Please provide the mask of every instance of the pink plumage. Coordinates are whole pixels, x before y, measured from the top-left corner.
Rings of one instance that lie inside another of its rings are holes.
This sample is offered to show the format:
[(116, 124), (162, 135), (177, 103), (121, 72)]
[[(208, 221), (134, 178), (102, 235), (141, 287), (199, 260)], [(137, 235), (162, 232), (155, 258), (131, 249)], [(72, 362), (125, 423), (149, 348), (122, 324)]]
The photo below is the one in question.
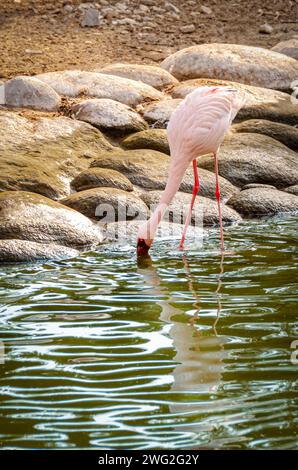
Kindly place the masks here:
[(194, 178), (194, 185), (193, 196), (180, 245), (181, 250), (183, 248), (187, 227), (190, 221), (195, 198), (199, 189), (199, 182), (196, 158), (209, 153), (214, 153), (216, 184), (215, 194), (218, 201), (218, 206), (221, 236), (221, 248), (224, 249), (218, 172), (217, 152), (232, 121), (244, 103), (244, 99), (238, 95), (237, 91), (229, 87), (211, 87), (205, 86), (196, 89), (185, 98), (173, 113), (168, 123), (167, 132), (170, 147), (171, 159), (167, 184), (157, 207), (148, 221), (139, 228), (138, 237), (138, 254), (145, 254), (151, 246), (159, 223), (165, 211), (178, 190), (184, 174), (190, 163), (193, 162)]

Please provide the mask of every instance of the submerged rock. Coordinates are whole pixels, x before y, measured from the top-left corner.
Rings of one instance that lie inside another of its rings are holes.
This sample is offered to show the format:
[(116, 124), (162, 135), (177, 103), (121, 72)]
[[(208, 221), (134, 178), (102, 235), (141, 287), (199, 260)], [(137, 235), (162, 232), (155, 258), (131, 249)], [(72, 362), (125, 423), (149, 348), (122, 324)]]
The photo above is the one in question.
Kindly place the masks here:
[(98, 130), (88, 124), (65, 117), (41, 118), (29, 119), (15, 113), (0, 110), (0, 191), (7, 190), (26, 190), (36, 192), (53, 199), (58, 199), (70, 193), (70, 182), (76, 175), (89, 166), (91, 160), (98, 156), (102, 151), (112, 150), (113, 147)]
[(70, 248), (52, 243), (48, 244), (40, 243), (25, 240), (13, 239), (0, 239), (0, 262), (31, 262), (50, 259), (56, 260), (74, 257), (78, 255), (80, 251)]
[(298, 197), (292, 194), (287, 194), (286, 192), (268, 188), (252, 188), (241, 192), (230, 199), (228, 203), (234, 209), (244, 216), (261, 216), (279, 213), (280, 212), (294, 212), (298, 211)]
[(145, 204), (140, 198), (131, 192), (127, 192), (119, 189), (104, 187), (102, 188), (95, 188), (75, 193), (61, 201), (63, 204), (80, 212), (90, 218), (101, 220), (105, 222), (113, 222), (119, 220), (133, 219), (140, 215), (144, 218), (146, 218), (148, 212)]
[(72, 111), (72, 117), (89, 123), (104, 131), (111, 131), (121, 133), (137, 132), (146, 129), (148, 125), (144, 119), (136, 112), (125, 104), (109, 99), (90, 99), (81, 102), (73, 106)]
[(93, 188), (104, 187), (112, 187), (126, 191), (133, 191), (133, 185), (126, 176), (117, 171), (109, 169), (95, 168), (89, 168), (78, 175), (72, 180), (71, 185), (76, 191), (82, 191)]
[[(298, 183), (298, 175), (297, 154), (279, 142), (269, 137), (263, 135), (250, 133), (240, 133), (234, 135), (221, 146), (219, 153), (219, 174), (230, 181), (233, 184), (241, 187), (250, 183), (263, 183), (272, 185), (280, 188)], [(214, 164), (212, 156), (204, 156), (199, 159), (199, 166), (211, 170)]]
[(129, 150), (136, 149), (149, 149), (156, 150), (169, 155), (170, 153), (169, 145), (167, 137), (167, 133), (166, 129), (149, 129), (139, 132), (135, 133), (125, 138), (121, 143), (122, 147)]
[[(135, 150), (115, 152), (111, 156), (107, 154), (100, 157), (92, 162), (91, 167), (108, 168), (113, 169), (122, 173), (135, 185), (145, 189), (164, 189), (167, 181), (170, 162), (170, 157), (160, 152), (143, 148), (142, 150)], [(214, 173), (201, 168), (199, 163), (199, 171), (200, 187), (199, 194), (203, 196), (214, 198), (215, 188), (215, 178)], [(234, 193), (238, 191), (233, 185), (223, 178), (220, 178), (221, 194), (224, 201), (231, 197)], [(192, 167), (186, 171), (180, 189), (183, 191), (192, 193), (194, 181)]]
[(165, 70), (157, 66), (152, 65), (138, 64), (130, 64), (116, 63), (114, 64), (108, 65), (97, 71), (102, 73), (107, 74), (118, 76), (142, 82), (147, 84), (153, 87), (158, 89), (162, 89), (168, 86), (177, 84), (178, 80)]
[(34, 193), (22, 191), (5, 191), (0, 194), (0, 239), (14, 239), (38, 242), (45, 244), (50, 243), (79, 248), (100, 244), (103, 238), (100, 228), (86, 217), (79, 213), (45, 197)]
[(172, 113), (182, 101), (181, 99), (167, 99), (159, 102), (150, 104), (145, 107), (142, 111), (143, 117), (150, 123), (154, 124), (154, 127), (162, 128), (166, 127)]
[(0, 95), (5, 97), (2, 104), (10, 107), (29, 108), (44, 111), (57, 111), (61, 103), (61, 98), (50, 86), (34, 77), (21, 77), (21, 76), (10, 80), (5, 83), (2, 90), (0, 90)]
[(54, 72), (50, 72), (38, 75), (37, 78), (50, 86), (60, 95), (71, 97), (81, 97), (106, 98), (121, 102), (130, 106), (134, 106), (146, 100), (160, 100), (165, 96), (150, 85), (125, 78), (111, 75), (94, 72), (88, 72), (73, 70), (74, 71)]
[(271, 50), (286, 55), (295, 59), (298, 60), (298, 36), (292, 38), (285, 41), (280, 42), (274, 46)]
[(181, 80), (206, 77), (211, 78), (217, 78), (225, 80), (230, 80), (247, 84), (286, 91), (291, 89), (291, 83), (298, 78), (298, 63), (292, 58), (274, 51), (269, 50), (258, 47), (234, 44), (230, 44), (214, 43), (197, 45), (183, 49), (169, 56), (162, 62), (161, 67), (168, 71), (178, 79)]

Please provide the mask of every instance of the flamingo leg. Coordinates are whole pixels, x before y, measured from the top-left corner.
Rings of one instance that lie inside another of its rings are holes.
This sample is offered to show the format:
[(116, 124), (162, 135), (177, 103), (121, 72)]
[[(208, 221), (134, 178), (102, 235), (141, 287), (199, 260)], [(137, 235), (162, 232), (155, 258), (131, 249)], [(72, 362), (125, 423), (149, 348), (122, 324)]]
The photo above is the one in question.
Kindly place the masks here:
[(195, 158), (193, 161), (194, 180), (194, 184), (192, 198), (188, 214), (186, 219), (184, 228), (179, 248), (181, 249), (179, 250), (183, 250), (184, 246), (184, 243), (186, 236), (187, 229), (190, 222), (195, 199), (199, 190), (199, 179), (198, 177), (197, 162)]
[(216, 179), (216, 189), (215, 194), (218, 204), (218, 209), (220, 228), (221, 252), (222, 251), (223, 253), (224, 249), (224, 239), (223, 232), (222, 215), (221, 206), (220, 193), (218, 169), (218, 159), (217, 154), (215, 151), (214, 156), (215, 173)]

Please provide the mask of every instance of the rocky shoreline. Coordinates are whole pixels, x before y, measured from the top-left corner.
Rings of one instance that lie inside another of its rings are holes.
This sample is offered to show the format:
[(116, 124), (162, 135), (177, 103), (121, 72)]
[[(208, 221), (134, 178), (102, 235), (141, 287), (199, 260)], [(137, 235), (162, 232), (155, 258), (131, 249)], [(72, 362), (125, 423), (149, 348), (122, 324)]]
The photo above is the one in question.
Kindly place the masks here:
[[(109, 205), (114, 209), (117, 224), (127, 223), (137, 227), (136, 218), (141, 215), (146, 218), (165, 186), (170, 158), (165, 126), (172, 112), (185, 96), (199, 85), (230, 84), (246, 96), (246, 104), (239, 114), (220, 150), (219, 161), (224, 223), (235, 223), (242, 219), (298, 210), (298, 170), (297, 159), (298, 137), (298, 103), (293, 93), (293, 82), (298, 79), (298, 61), (294, 58), (274, 51), (247, 46), (216, 44), (204, 44), (184, 49), (168, 57), (158, 66), (123, 64), (113, 64), (92, 72), (77, 71), (51, 72), (31, 77), (16, 77), (0, 85), (0, 262), (10, 262), (76, 256), (80, 250), (98, 245), (109, 240), (103, 212), (95, 212), (99, 205)], [(199, 207), (203, 212), (203, 224), (209, 226), (218, 224), (216, 204), (214, 200), (215, 181), (212, 157), (207, 155), (197, 160), (201, 182)], [(173, 214), (179, 205), (188, 205), (194, 179), (190, 169), (184, 177), (180, 190), (169, 209)], [(295, 47), (289, 47), (291, 54)]]

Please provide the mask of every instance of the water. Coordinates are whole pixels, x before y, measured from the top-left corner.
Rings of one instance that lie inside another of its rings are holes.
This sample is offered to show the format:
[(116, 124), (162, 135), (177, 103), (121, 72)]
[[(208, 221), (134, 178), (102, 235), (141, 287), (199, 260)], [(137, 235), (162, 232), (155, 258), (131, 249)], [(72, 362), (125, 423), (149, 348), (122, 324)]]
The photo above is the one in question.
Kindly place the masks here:
[(202, 250), (190, 251), (184, 256), (176, 250), (177, 243), (169, 242), (159, 243), (152, 252), (152, 262), (137, 266), (133, 247), (102, 247), (99, 251), (85, 254), (76, 259), (41, 264), (0, 267), (0, 335), (5, 347), (5, 364), (0, 364), (1, 393), (0, 441), (3, 448), (192, 449), (206, 448), (215, 449), (297, 449), (297, 366), (291, 360), (291, 343), (298, 338), (295, 322), (297, 314), (295, 287), (295, 248), (297, 229), (297, 216), (259, 221), (251, 221), (226, 229), (227, 253), (222, 264), (218, 250), (218, 230), (211, 231)]

